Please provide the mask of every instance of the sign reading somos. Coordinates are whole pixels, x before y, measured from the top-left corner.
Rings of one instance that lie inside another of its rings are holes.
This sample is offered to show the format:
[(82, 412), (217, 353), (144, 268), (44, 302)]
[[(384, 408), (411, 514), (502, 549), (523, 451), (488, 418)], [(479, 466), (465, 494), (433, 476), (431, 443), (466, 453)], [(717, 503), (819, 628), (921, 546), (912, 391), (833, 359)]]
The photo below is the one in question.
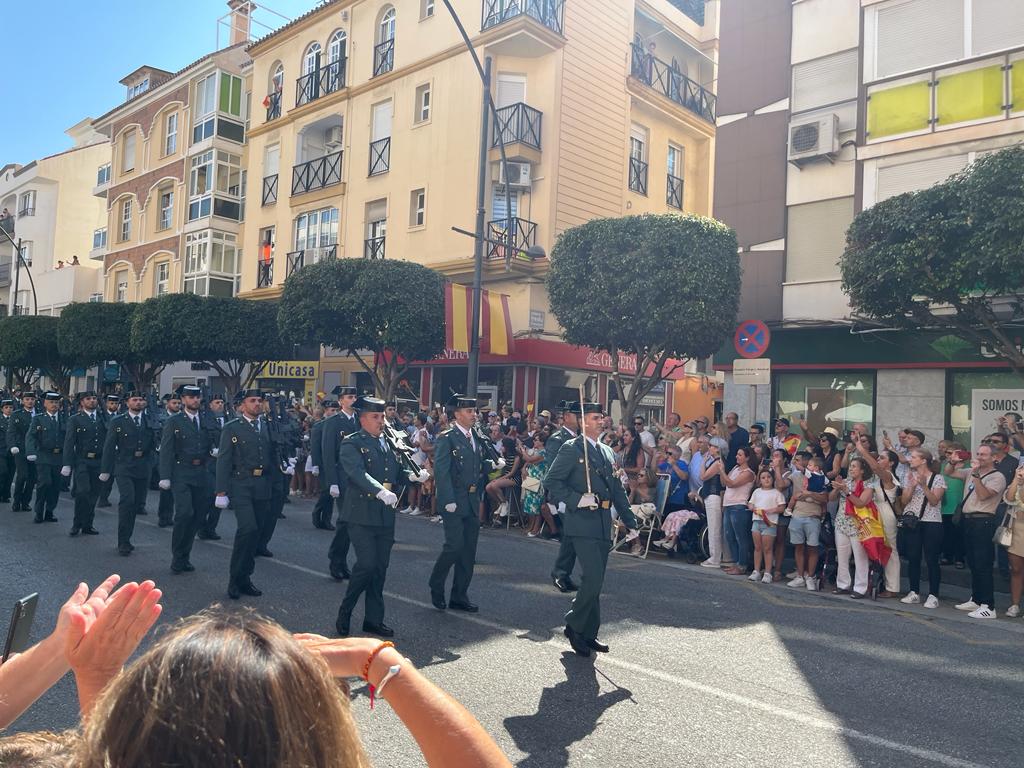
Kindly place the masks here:
[(319, 370), (319, 363), (303, 361), (270, 361), (261, 373), (261, 378), (289, 379), (299, 379), (312, 380), (318, 378)]
[(1019, 415), (1024, 414), (1024, 389), (973, 389), (972, 394), (971, 415), (971, 452), (978, 447), (985, 436), (999, 430), (999, 419), (1009, 413)]

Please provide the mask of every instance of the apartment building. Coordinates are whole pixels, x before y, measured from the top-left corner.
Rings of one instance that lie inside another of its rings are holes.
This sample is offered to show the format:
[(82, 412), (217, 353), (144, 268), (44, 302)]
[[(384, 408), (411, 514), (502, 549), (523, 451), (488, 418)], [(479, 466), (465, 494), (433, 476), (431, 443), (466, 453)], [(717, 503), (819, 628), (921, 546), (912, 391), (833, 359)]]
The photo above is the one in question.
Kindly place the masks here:
[[(609, 397), (608, 359), (563, 344), (542, 283), (549, 263), (530, 248), (550, 251), (560, 232), (593, 218), (647, 212), (712, 212), (718, 1), (687, 0), (456, 0), (453, 4), (480, 56), (491, 64), (491, 93), (499, 115), (488, 131), (485, 290), (508, 296), (514, 348), (508, 355), (483, 354), (480, 391), (520, 407), (558, 402), (589, 376), (598, 375), (602, 401)], [(243, 233), (240, 296), (276, 299), (288, 274), (324, 258), (381, 258), (412, 260), (433, 268), (455, 283), (472, 283), (474, 241), (451, 228), (474, 229), (482, 99), (481, 80), (444, 4), (430, 0), (330, 0), (250, 45), (253, 114), (248, 134), (249, 204)], [(440, 359), (413, 367), (406, 392), (428, 405), (466, 386), (466, 353), (448, 349)], [(707, 401), (714, 393), (707, 379), (681, 377), (652, 393), (645, 405), (661, 419), (676, 395)], [(340, 383), (368, 384), (356, 363), (327, 349), (319, 363), (318, 385), (325, 391)], [(499, 161), (502, 145), (509, 161), (507, 175)]]
[[(726, 0), (722, 1), (715, 215), (738, 231), (744, 275), (742, 315), (771, 323), (772, 384), (758, 386), (755, 401), (726, 374), (726, 406), (748, 419), (807, 415), (813, 429), (867, 422), (877, 432), (913, 425), (927, 433), (931, 446), (944, 435), (969, 440), (972, 403), (983, 391), (1021, 391), (1020, 381), (985, 348), (948, 334), (908, 333), (878, 327), (854, 317), (842, 292), (838, 264), (848, 227), (856, 213), (895, 194), (929, 187), (962, 169), (980, 155), (1024, 141), (1024, 4), (980, 0)], [(725, 349), (715, 360), (728, 373), (735, 353)]]

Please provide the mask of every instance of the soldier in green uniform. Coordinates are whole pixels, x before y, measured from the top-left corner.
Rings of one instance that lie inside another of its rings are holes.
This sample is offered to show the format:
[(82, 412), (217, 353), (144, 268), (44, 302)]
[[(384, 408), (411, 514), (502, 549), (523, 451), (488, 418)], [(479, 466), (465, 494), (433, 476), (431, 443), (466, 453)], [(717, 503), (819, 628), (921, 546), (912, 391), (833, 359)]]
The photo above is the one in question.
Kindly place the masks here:
[[(321, 453), (323, 464), (320, 477), (321, 486), (327, 488), (329, 494), (335, 501), (339, 510), (343, 507), (347, 478), (340, 464), (340, 444), (345, 437), (359, 431), (359, 418), (354, 410), (357, 394), (355, 387), (338, 386), (331, 393), (338, 397), (339, 411), (330, 420), (326, 420), (323, 427)], [(351, 577), (347, 565), (347, 558), (350, 542), (347, 525), (339, 514), (336, 530), (328, 552), (330, 574), (336, 581)], [(330, 513), (326, 519), (330, 521)]]
[[(174, 513), (174, 498), (169, 486), (167, 489), (160, 488), (158, 507), (158, 524), (161, 528), (173, 526)], [(163, 410), (158, 413), (157, 418), (160, 428), (162, 438), (163, 427), (168, 420), (180, 412), (181, 406), (181, 400), (179, 394), (175, 393), (164, 394), (162, 400), (165, 406)], [(158, 461), (154, 470), (158, 476), (157, 481), (163, 478), (159, 475), (160, 464)], [(159, 452), (161, 446), (158, 442), (157, 451)]]
[(0, 503), (9, 503), (11, 499), (11, 490), (14, 473), (14, 457), (10, 452), (7, 443), (7, 432), (10, 420), (15, 404), (13, 399), (2, 399), (0, 403)]
[(155, 455), (156, 437), (153, 430), (145, 423), (143, 412), (147, 400), (142, 392), (130, 392), (126, 398), (128, 409), (125, 413), (111, 419), (108, 425), (103, 449), (100, 479), (102, 483), (116, 480), (119, 492), (118, 515), (118, 553), (123, 556), (129, 556), (135, 547), (130, 543), (136, 517), (144, 507), (147, 495), (149, 478)]
[(21, 408), (13, 411), (7, 426), (7, 448), (15, 463), (15, 476), (12, 494), (12, 512), (31, 511), (32, 494), (37, 481), (37, 473), (35, 464), (26, 460), (26, 436), (31, 422), (35, 414), (36, 394), (31, 391), (24, 391), (20, 394)]
[[(322, 439), (324, 425), (338, 412), (340, 406), (336, 400), (324, 400), (322, 403), (323, 417), (314, 423), (310, 431), (310, 449), (312, 472), (313, 476), (320, 476), (323, 464)], [(312, 512), (312, 520), (314, 528), (326, 530), (335, 530), (335, 526), (330, 521), (333, 516), (333, 507), (334, 501), (326, 484), (321, 484), (320, 492)]]
[(267, 426), (262, 417), (263, 397), (259, 390), (244, 390), (240, 395), (239, 417), (227, 423), (222, 431), (217, 461), (216, 484), (216, 506), (222, 510), (231, 505), (235, 513), (237, 524), (229, 570), (228, 597), (238, 600), (241, 595), (259, 596), (263, 593), (252, 584), (251, 577), (255, 567), (255, 555), (261, 531), (270, 523), (271, 510), (270, 463), (273, 459), (273, 448)]
[[(549, 467), (553, 462), (561, 447), (568, 441), (578, 436), (579, 425), (576, 413), (579, 409), (579, 403), (562, 401), (558, 404), (562, 414), (562, 425), (552, 433), (545, 444), (546, 459)], [(564, 535), (564, 526), (560, 537), (558, 554), (551, 575), (553, 585), (563, 593), (575, 592), (578, 588), (571, 577), (576, 561), (575, 551), (572, 538)], [(560, 514), (565, 512), (564, 504), (557, 507)]]
[[(54, 392), (47, 392), (44, 397), (44, 412), (33, 417), (25, 437), (26, 460), (36, 467), (36, 494), (34, 523), (57, 522), (54, 512), (58, 501), (62, 481), (61, 472), (67, 421), (58, 414), (61, 394)], [(92, 535), (99, 533), (90, 527), (83, 532)], [(72, 528), (72, 534), (76, 536), (79, 530)]]
[(196, 533), (207, 508), (212, 490), (206, 465), (211, 459), (215, 447), (208, 431), (202, 427), (199, 415), (201, 392), (199, 387), (186, 385), (179, 389), (183, 409), (166, 420), (162, 430), (159, 461), (160, 490), (172, 492), (174, 505), (171, 571), (176, 574), (194, 571), (190, 556)]
[[(202, 425), (209, 433), (213, 448), (211, 453), (215, 458), (219, 450), (221, 433), (225, 424), (230, 420), (225, 411), (225, 397), (220, 394), (215, 394), (210, 397), (207, 409), (202, 412)], [(204, 514), (200, 514), (197, 538), (204, 540), (220, 540), (221, 536), (216, 531), (220, 516), (220, 510), (216, 506), (212, 492), (209, 497), (209, 502)], [(216, 462), (212, 461), (208, 463), (209, 482), (211, 489), (215, 486), (216, 478)]]
[(102, 485), (100, 479), (102, 450), (105, 440), (106, 425), (97, 411), (98, 400), (95, 391), (86, 391), (79, 394), (80, 411), (69, 418), (63, 449), (64, 463), (61, 469), (62, 477), (70, 477), (74, 471), (74, 499), (75, 505), (73, 525), (70, 534), (75, 537), (80, 531), (92, 530), (96, 505)]
[[(107, 394), (104, 399), (105, 408), (99, 412), (107, 431), (112, 420), (118, 416), (121, 405), (121, 397), (116, 394)], [(99, 496), (96, 507), (103, 508), (112, 506), (109, 496), (114, 483), (113, 478), (108, 478), (108, 480), (101, 482)]]
[[(477, 418), (477, 399), (455, 394), (445, 405), (455, 423), (439, 435), (435, 444), (434, 459), (436, 502), (443, 521), (445, 541), (429, 580), (432, 604), (440, 610), (449, 608), (477, 613), (479, 607), (469, 601), (468, 590), (473, 574), (479, 529), (478, 509), (489, 473), (504, 466), (504, 459), (487, 459), (484, 444), (472, 431)], [(449, 602), (445, 603), (445, 589), (448, 573), (455, 566)]]
[(561, 447), (546, 475), (545, 484), (554, 503), (566, 505), (563, 515), (563, 538), (570, 537), (582, 569), (581, 583), (566, 617), (565, 634), (577, 655), (587, 657), (591, 651), (607, 652), (609, 648), (597, 638), (600, 625), (600, 597), (611, 544), (612, 506), (629, 531), (628, 537), (635, 537), (637, 525), (621, 482), (615, 475), (613, 458), (609, 449), (599, 442), (603, 418), (601, 406), (596, 403), (582, 403), (581, 408), (584, 434), (568, 441)]

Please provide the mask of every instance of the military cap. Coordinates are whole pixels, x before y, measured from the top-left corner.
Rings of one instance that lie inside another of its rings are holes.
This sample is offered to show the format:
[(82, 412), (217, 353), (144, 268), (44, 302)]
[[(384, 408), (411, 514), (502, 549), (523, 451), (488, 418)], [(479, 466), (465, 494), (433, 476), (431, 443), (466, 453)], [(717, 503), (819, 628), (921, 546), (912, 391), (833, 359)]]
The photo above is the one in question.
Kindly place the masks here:
[(28, 391), (22, 391), (18, 393), (18, 399), (32, 398), (36, 398), (37, 396), (36, 392), (30, 390)]
[(120, 402), (121, 398), (118, 394), (107, 394), (104, 399), (109, 402)]
[(563, 413), (579, 413), (579, 402), (574, 400), (568, 400), (560, 402), (560, 408)]
[(138, 398), (146, 399), (147, 396), (143, 391), (133, 390), (125, 394), (125, 399)]
[(339, 408), (340, 404), (335, 400), (324, 400), (321, 404), (323, 408)]
[(604, 410), (600, 403), (590, 402), (583, 402), (581, 411), (581, 403), (574, 401), (566, 404), (566, 411), (576, 414), (591, 414), (589, 413), (603, 414)]
[(331, 394), (339, 397), (346, 395), (358, 395), (357, 387), (349, 386), (341, 386), (339, 385), (332, 389)]
[(56, 392), (49, 391), (45, 393), (44, 399), (48, 401), (61, 401), (61, 395)]
[(265, 396), (261, 390), (254, 388), (241, 390), (235, 398), (240, 401), (250, 397), (257, 397), (263, 399)]
[(357, 411), (361, 413), (375, 413), (373, 412), (383, 413), (385, 409), (386, 405), (384, 401), (375, 397), (363, 396), (357, 399), (354, 406)]
[(14, 406), (15, 402), (13, 399), (4, 399), (0, 401), (0, 408), (8, 406)]
[(221, 393), (215, 393), (210, 396), (209, 400), (210, 402), (219, 401), (225, 401), (225, 396)]
[(197, 397), (201, 396), (203, 390), (199, 387), (194, 385), (181, 385), (177, 390), (178, 397), (185, 396), (193, 396)]
[(80, 400), (89, 397), (97, 397), (97, 393), (93, 390), (85, 390), (77, 394), (76, 399)]
[(180, 400), (180, 395), (176, 393), (168, 393), (163, 395), (161, 399), (165, 403), (171, 400)]
[(452, 410), (456, 410), (464, 408), (477, 408), (479, 398), (469, 397), (459, 394), (455, 394), (446, 402), (446, 408)]

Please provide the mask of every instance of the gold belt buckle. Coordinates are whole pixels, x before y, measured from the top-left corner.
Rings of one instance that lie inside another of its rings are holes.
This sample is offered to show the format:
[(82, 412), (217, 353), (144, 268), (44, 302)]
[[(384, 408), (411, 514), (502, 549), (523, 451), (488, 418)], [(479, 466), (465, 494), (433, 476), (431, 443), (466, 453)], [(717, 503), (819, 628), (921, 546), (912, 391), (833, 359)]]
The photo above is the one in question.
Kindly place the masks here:
[(51, 450), (54, 455), (58, 455), (62, 453), (62, 448), (55, 448)]
[(476, 486), (475, 484), (470, 486), (469, 485), (468, 492), (472, 493), (476, 492)]
[(140, 450), (138, 450), (134, 452), (134, 457), (139, 458), (143, 456), (144, 452)]
[(195, 458), (191, 460), (192, 467), (193, 466), (200, 466), (202, 463), (202, 459), (198, 458)]
[(610, 502), (606, 500), (600, 502), (600, 507), (603, 509), (610, 509)]
[(264, 471), (263, 468), (257, 468), (252, 470), (252, 476), (255, 477), (262, 477)]
[(97, 453), (93, 452), (87, 452), (86, 454), (86, 458), (88, 459), (92, 459), (96, 458)]
[(382, 485), (384, 489), (389, 491), (392, 490), (392, 483), (388, 482), (382, 483)]

